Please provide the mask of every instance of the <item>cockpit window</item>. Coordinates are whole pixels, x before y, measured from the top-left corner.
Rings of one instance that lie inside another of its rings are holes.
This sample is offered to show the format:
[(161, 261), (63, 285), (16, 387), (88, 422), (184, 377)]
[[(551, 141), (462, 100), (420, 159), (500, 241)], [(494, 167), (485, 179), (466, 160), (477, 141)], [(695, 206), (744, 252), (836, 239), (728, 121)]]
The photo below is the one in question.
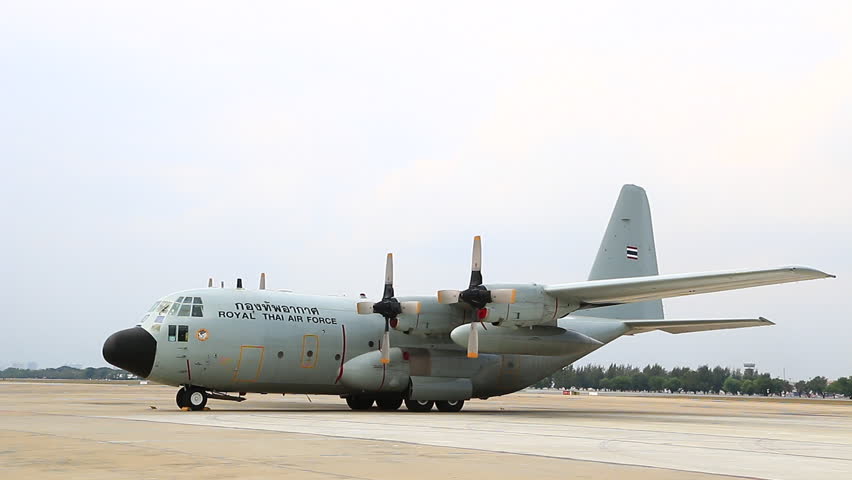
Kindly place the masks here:
[(157, 313), (160, 315), (165, 315), (168, 311), (171, 306), (171, 302), (165, 301), (161, 302), (157, 308)]
[[(201, 297), (181, 297), (179, 300), (179, 309), (177, 315), (182, 316), (203, 317), (203, 307)], [(177, 302), (174, 306), (178, 306)]]
[(173, 304), (169, 312), (168, 311), (169, 315), (176, 315), (180, 306), (180, 304), (176, 302), (176, 303)]
[(157, 301), (150, 307), (148, 311), (149, 313), (155, 311), (161, 302)]

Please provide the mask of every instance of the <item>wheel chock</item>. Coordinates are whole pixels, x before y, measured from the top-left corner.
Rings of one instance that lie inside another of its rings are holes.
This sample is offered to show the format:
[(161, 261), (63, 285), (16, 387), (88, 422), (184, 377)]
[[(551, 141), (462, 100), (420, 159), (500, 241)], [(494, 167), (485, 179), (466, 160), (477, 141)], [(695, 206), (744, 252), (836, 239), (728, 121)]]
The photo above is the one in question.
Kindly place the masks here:
[(210, 411), (212, 410), (208, 407), (204, 407), (203, 410), (204, 411)]
[(188, 407), (183, 407), (182, 406), (181, 411), (188, 412), (192, 410)]

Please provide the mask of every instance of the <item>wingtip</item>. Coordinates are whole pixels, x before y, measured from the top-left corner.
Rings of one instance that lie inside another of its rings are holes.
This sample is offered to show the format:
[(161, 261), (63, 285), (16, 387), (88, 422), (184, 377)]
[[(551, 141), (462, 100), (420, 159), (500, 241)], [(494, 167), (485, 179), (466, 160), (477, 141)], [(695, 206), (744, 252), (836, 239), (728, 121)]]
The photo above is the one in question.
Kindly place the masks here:
[(768, 325), (776, 325), (775, 323), (771, 321), (766, 318), (761, 316), (761, 317), (758, 318), (760, 321)]
[(792, 265), (787, 268), (791, 271), (796, 272), (800, 272), (806, 275), (812, 276), (812, 278), (836, 278), (836, 275), (824, 272), (818, 269), (812, 267), (801, 265)]

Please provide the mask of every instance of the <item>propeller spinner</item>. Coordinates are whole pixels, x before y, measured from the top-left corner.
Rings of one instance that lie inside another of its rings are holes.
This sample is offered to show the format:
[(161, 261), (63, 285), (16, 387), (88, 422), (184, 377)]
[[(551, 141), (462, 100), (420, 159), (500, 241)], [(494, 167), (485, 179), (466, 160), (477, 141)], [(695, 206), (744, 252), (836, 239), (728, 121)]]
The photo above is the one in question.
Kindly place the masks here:
[(394, 297), (393, 278), (393, 258), (391, 253), (388, 253), (386, 264), (385, 281), (382, 299), (378, 302), (357, 302), (357, 312), (360, 314), (369, 314), (376, 313), (382, 315), (385, 320), (385, 324), (383, 336), (381, 343), (381, 361), (384, 365), (390, 362), (389, 351), (390, 347), (389, 330), (392, 321), (394, 325), (399, 314), (419, 314), (421, 305), (419, 301), (400, 302)]
[(473, 245), (472, 268), (469, 287), (465, 290), (438, 290), (438, 302), (442, 304), (448, 304), (463, 303), (475, 310), (475, 318), (470, 323), (470, 334), (468, 340), (468, 358), (478, 358), (478, 331), (475, 327), (475, 321), (481, 322), (487, 317), (488, 311), (485, 307), (488, 303), (503, 304), (511, 304), (515, 302), (516, 289), (499, 289), (489, 290), (483, 284), (483, 279), (481, 271), (482, 258), (481, 247), (481, 236), (475, 236)]

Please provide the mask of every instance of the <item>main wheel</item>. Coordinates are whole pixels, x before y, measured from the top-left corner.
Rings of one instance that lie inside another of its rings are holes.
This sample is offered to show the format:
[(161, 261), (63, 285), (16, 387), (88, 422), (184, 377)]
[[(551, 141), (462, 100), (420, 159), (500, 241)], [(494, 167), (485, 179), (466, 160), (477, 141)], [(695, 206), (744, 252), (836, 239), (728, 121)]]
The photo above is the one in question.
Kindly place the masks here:
[(372, 407), (374, 400), (373, 398), (360, 396), (349, 396), (345, 398), (349, 407), (353, 410), (367, 410)]
[(464, 402), (463, 400), (454, 400), (452, 401), (437, 401), (436, 405), (439, 411), (444, 412), (458, 412), (463, 408)]
[(176, 405), (180, 408), (188, 407), (187, 394), (186, 389), (182, 387), (177, 391), (176, 398)]
[(203, 410), (206, 405), (208, 398), (207, 393), (203, 390), (194, 386), (193, 388), (189, 389), (186, 395), (187, 406), (194, 411), (198, 411)]
[(400, 396), (399, 398), (385, 398), (377, 399), (376, 402), (377, 405), (380, 410), (392, 411), (399, 409), (403, 402), (403, 400)]
[(406, 407), (409, 411), (416, 412), (427, 412), (431, 410), (435, 402), (433, 401), (414, 400), (406, 399), (405, 402)]

